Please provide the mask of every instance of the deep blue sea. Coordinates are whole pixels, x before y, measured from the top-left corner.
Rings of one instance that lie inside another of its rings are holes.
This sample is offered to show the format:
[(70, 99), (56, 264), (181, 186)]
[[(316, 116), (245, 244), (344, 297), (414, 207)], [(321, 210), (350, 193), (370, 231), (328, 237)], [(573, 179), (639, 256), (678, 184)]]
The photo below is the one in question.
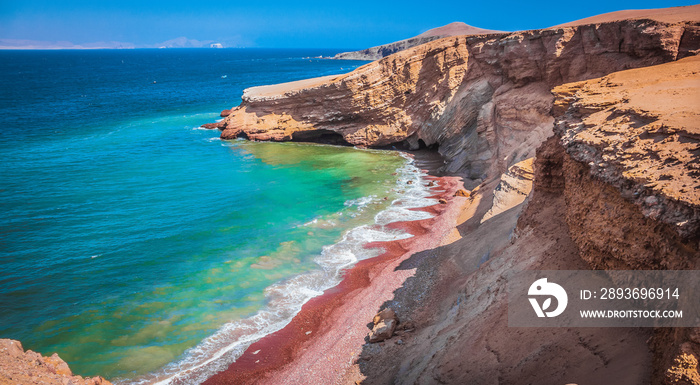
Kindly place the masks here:
[(337, 283), (344, 269), (381, 251), (362, 248), (366, 242), (406, 237), (383, 227), (395, 220), (415, 219), (425, 214), (407, 209), (426, 204), (427, 193), (421, 183), (406, 184), (407, 180), (420, 181), (421, 176), (407, 158), (396, 152), (311, 144), (220, 141), (218, 131), (202, 130), (200, 125), (217, 120), (219, 111), (239, 105), (243, 88), (348, 72), (365, 62), (314, 59), (309, 57), (334, 55), (338, 50), (193, 49), (177, 50), (0, 51), (0, 338), (20, 339), (25, 347), (48, 355), (57, 352), (80, 375), (101, 375), (118, 383), (167, 383), (187, 369), (199, 381), (231, 362), (255, 340), (284, 326), (308, 299)]

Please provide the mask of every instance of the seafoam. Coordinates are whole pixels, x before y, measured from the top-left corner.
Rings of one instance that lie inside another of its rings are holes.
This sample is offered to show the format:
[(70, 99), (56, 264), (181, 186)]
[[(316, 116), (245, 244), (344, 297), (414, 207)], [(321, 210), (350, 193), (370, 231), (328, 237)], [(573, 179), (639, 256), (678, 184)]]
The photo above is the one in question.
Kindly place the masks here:
[[(265, 291), (267, 306), (251, 317), (226, 324), (195, 347), (187, 350), (180, 359), (167, 365), (157, 372), (131, 380), (115, 381), (121, 384), (139, 385), (150, 384), (192, 384), (201, 383), (214, 374), (225, 369), (246, 351), (248, 347), (260, 339), (285, 327), (310, 299), (320, 295), (326, 290), (337, 285), (341, 280), (343, 271), (361, 260), (376, 257), (384, 251), (380, 248), (365, 248), (369, 242), (390, 241), (412, 237), (408, 232), (387, 228), (388, 224), (400, 221), (412, 221), (430, 218), (432, 214), (424, 211), (411, 209), (429, 206), (437, 203), (436, 199), (428, 198), (433, 194), (425, 184), (425, 174), (414, 165), (411, 157), (405, 155), (406, 163), (396, 171), (398, 176), (395, 189), (400, 195), (388, 208), (375, 215), (375, 225), (363, 225), (347, 231), (339, 242), (324, 247), (320, 255), (314, 259), (319, 268), (270, 286)], [(379, 198), (374, 195), (346, 202), (346, 207), (354, 206), (360, 211)]]

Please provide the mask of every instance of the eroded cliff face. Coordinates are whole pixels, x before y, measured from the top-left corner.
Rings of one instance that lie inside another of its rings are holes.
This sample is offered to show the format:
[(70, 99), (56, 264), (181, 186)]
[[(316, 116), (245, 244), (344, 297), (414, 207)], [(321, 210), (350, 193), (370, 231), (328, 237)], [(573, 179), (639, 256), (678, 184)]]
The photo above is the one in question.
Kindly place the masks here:
[[(700, 57), (695, 56), (655, 67), (618, 72), (599, 79), (554, 87), (555, 107), (552, 112), (556, 120), (556, 132), (571, 159), (585, 165), (598, 180), (620, 191), (621, 195), (639, 207), (644, 218), (665, 223), (685, 239), (700, 234), (700, 109)], [(569, 174), (573, 175), (577, 171), (572, 169)]]
[[(569, 232), (583, 259), (596, 269), (700, 269), (700, 109), (700, 57), (690, 57), (672, 63), (614, 73), (602, 78), (560, 86), (554, 89), (555, 105), (553, 112), (556, 122), (555, 135), (545, 144), (539, 160), (553, 173), (561, 175), (557, 188), (566, 200), (565, 217)], [(683, 384), (700, 384), (697, 361), (700, 356), (700, 328), (658, 328), (650, 345), (655, 353), (653, 383)]]
[[(411, 310), (401, 289), (388, 304), (398, 309), (398, 318), (412, 325), (413, 331), (400, 333), (401, 345), (389, 342), (380, 348), (366, 344), (358, 368), (367, 384), (400, 383), (477, 383), (481, 384), (540, 383), (699, 384), (700, 328), (508, 328), (506, 283), (521, 270), (647, 269), (700, 269), (700, 235), (695, 229), (700, 179), (693, 176), (700, 160), (700, 144), (697, 94), (700, 78), (700, 59), (693, 57), (671, 63), (615, 73), (605, 77), (554, 88), (556, 132), (537, 148), (534, 164), (534, 187), (526, 203), (498, 211), (499, 203), (515, 199), (523, 189), (502, 188), (504, 182), (513, 186), (516, 165), (494, 182), (482, 184), (465, 199), (466, 220), (458, 226), (462, 238), (417, 257), (417, 276), (437, 275), (423, 305)], [(413, 282), (407, 281), (403, 290), (411, 294)]]
[(359, 68), (351, 73), (322, 79), (249, 89), (245, 92), (242, 103), (220, 125), (223, 139), (245, 137), (255, 140), (313, 140), (314, 136), (334, 134), (347, 143), (362, 146), (384, 146), (403, 142), (414, 149), (420, 145), (439, 145), (439, 150), (448, 160), (447, 171), (463, 173), (471, 179), (499, 175), (515, 163), (534, 156), (534, 148), (552, 133), (553, 120), (550, 114), (553, 100), (550, 90), (555, 85), (602, 76), (616, 71), (668, 62), (690, 55), (700, 46), (700, 25), (697, 21), (665, 22), (643, 19), (512, 33), (444, 38), (403, 51)]

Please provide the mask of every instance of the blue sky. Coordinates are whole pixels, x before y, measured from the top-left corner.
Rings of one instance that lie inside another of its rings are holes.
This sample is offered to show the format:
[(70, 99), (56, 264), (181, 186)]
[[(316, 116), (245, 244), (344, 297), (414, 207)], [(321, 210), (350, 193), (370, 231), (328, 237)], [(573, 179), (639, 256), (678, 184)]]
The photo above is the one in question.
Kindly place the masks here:
[(542, 2), (514, 1), (416, 1), (408, 0), (397, 2), (365, 1), (297, 1), (253, 0), (243, 1), (119, 0), (0, 0), (0, 39), (23, 39), (53, 41), (64, 40), (79, 44), (100, 41), (117, 41), (134, 43), (138, 46), (151, 45), (182, 36), (192, 39), (221, 41), (230, 46), (261, 47), (338, 48), (362, 48), (408, 38), (431, 28), (455, 21), (462, 21), (477, 27), (501, 30), (514, 30), (542, 28), (598, 14), (624, 9), (655, 8), (695, 4), (691, 0), (634, 0), (546, 1)]

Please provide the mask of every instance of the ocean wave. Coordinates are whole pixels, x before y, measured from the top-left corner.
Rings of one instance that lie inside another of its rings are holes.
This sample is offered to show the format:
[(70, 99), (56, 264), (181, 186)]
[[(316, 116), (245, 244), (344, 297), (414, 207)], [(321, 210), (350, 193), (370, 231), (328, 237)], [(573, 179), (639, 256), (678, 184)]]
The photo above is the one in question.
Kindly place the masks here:
[[(397, 170), (398, 178), (394, 189), (400, 196), (392, 202), (389, 207), (375, 215), (374, 224), (355, 227), (345, 232), (341, 240), (331, 245), (324, 246), (322, 252), (314, 260), (319, 268), (272, 285), (265, 289), (267, 306), (251, 317), (228, 323), (195, 347), (187, 350), (179, 360), (167, 365), (159, 371), (136, 379), (117, 382), (135, 385), (156, 384), (161, 385), (201, 383), (214, 374), (225, 369), (246, 351), (248, 347), (260, 339), (285, 327), (309, 300), (340, 283), (343, 271), (361, 260), (376, 257), (385, 251), (381, 247), (366, 248), (367, 243), (390, 241), (412, 237), (408, 232), (385, 227), (388, 223), (425, 219), (433, 216), (427, 212), (410, 209), (428, 206), (438, 202), (428, 197), (433, 195), (425, 184), (424, 174), (414, 166), (412, 158), (403, 155), (408, 161)], [(377, 196), (370, 196), (344, 202), (347, 208), (363, 209), (377, 200)], [(317, 218), (302, 226), (317, 225), (322, 220)]]

